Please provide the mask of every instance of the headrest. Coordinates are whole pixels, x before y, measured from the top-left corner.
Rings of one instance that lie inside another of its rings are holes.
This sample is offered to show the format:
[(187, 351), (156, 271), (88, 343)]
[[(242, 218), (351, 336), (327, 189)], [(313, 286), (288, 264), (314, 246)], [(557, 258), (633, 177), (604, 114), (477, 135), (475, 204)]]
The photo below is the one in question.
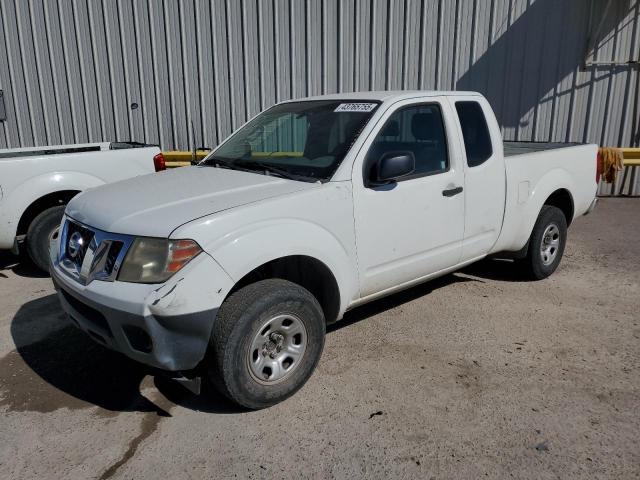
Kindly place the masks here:
[(392, 121), (388, 121), (383, 129), (380, 134), (380, 136), (391, 136), (395, 137), (399, 135), (400, 131), (399, 124), (397, 120), (390, 120)]
[(437, 133), (439, 129), (436, 115), (432, 113), (417, 113), (413, 115), (411, 123), (411, 130), (415, 139), (420, 140), (432, 139)]

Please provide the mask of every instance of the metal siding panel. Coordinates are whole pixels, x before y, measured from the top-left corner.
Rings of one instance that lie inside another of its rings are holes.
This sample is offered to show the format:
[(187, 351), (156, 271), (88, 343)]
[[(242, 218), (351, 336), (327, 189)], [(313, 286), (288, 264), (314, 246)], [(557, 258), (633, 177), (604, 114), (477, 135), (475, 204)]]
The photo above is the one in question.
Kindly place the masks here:
[(471, 1), (463, 1), (458, 3), (456, 15), (456, 29), (457, 33), (455, 59), (453, 59), (455, 72), (453, 77), (457, 90), (469, 90), (473, 89), (476, 82), (476, 74), (472, 68), (473, 60), (474, 34), (473, 30), (474, 26), (474, 3)]
[(225, 0), (214, 0), (211, 5), (212, 12), (211, 17), (213, 36), (214, 63), (216, 98), (216, 109), (217, 131), (219, 141), (223, 140), (232, 132), (231, 115), (231, 92), (229, 82), (229, 57), (227, 41), (227, 24), (226, 19), (227, 13)]
[(402, 83), (398, 88), (407, 89), (419, 89), (419, 75), (421, 46), (421, 15), (422, 1), (408, 1), (405, 6), (404, 15), (404, 28), (400, 30), (404, 33), (403, 43), (404, 49), (402, 57), (403, 66), (402, 77)]
[(422, 0), (421, 30), (420, 33), (421, 43), (420, 66), (418, 74), (419, 78), (419, 88), (424, 89), (435, 89), (437, 84), (439, 49), (439, 13), (440, 9), (438, 0)]
[(337, 59), (338, 65), (338, 78), (337, 91), (344, 92), (350, 92), (354, 91), (355, 67), (355, 54), (356, 31), (355, 2), (338, 2), (338, 10), (339, 22), (337, 28), (338, 55)]
[[(144, 141), (144, 132), (142, 110), (140, 107), (141, 102), (140, 73), (140, 62), (138, 55), (133, 4), (134, 0), (119, 0), (118, 5), (118, 17), (120, 30), (119, 30), (123, 55), (124, 79), (127, 95), (125, 98), (125, 103), (127, 107), (129, 127), (129, 138), (132, 140), (142, 142)], [(197, 102), (197, 96), (193, 95), (192, 99)], [(135, 103), (138, 108), (133, 108)]]
[[(606, 2), (531, 0), (203, 0), (27, 0), (0, 0), (0, 85), (5, 92), (8, 118), (0, 130), (0, 146), (25, 146), (37, 143), (79, 142), (93, 140), (131, 139), (159, 142), (163, 148), (188, 148), (191, 122), (195, 123), (196, 143), (212, 147), (249, 117), (279, 100), (336, 91), (410, 88), (471, 89), (484, 93), (494, 108), (506, 138), (566, 141), (595, 141), (614, 145), (638, 143), (638, 133), (633, 131), (638, 71), (631, 65), (604, 65), (581, 67), (589, 28), (590, 5), (594, 19), (604, 18), (604, 27), (589, 58), (604, 61), (637, 59), (640, 52), (639, 1), (615, 2), (606, 16), (602, 9)], [(139, 103), (138, 110), (130, 110), (131, 102)]]
[(246, 106), (244, 86), (245, 85), (243, 38), (242, 6), (241, 3), (235, 0), (227, 0), (227, 25), (228, 45), (229, 67), (229, 77), (231, 104), (230, 103), (232, 124), (234, 130), (246, 122)]
[[(538, 141), (554, 141), (553, 134), (554, 116), (557, 108), (558, 92), (558, 80), (561, 74), (560, 63), (565, 46), (562, 40), (563, 25), (566, 19), (564, 14), (566, 10), (562, 5), (556, 15), (546, 15), (539, 21), (543, 25), (542, 58), (540, 62), (540, 71), (538, 91), (539, 98), (534, 126), (535, 132), (533, 140)], [(555, 56), (546, 61), (544, 60), (545, 52), (554, 51), (555, 48), (559, 50)]]
[(500, 119), (503, 129), (504, 138), (510, 140), (518, 140), (518, 128), (520, 120), (520, 95), (523, 82), (524, 60), (523, 54), (526, 50), (525, 36), (526, 20), (524, 13), (527, 7), (526, 0), (514, 0), (510, 13), (509, 24), (505, 33), (505, 37), (507, 57), (505, 77), (505, 85), (503, 91), (503, 105), (505, 106)]
[(44, 112), (38, 75), (38, 69), (35, 54), (35, 50), (29, 5), (27, 1), (16, 2), (18, 38), (20, 47), (21, 58), (24, 70), (27, 99), (29, 105), (31, 126), (35, 145), (47, 145), (47, 139)]
[(506, 36), (510, 20), (510, 4), (509, 0), (495, 0), (491, 3), (490, 26), (489, 45), (486, 53), (478, 58), (472, 68), (491, 72), (490, 79), (487, 84), (485, 94), (493, 109), (504, 134), (504, 124), (502, 120), (505, 115), (504, 108), (504, 95), (505, 85), (508, 80), (506, 77), (508, 44), (509, 42)]
[[(82, 83), (83, 99), (85, 107), (85, 116), (82, 120), (86, 122), (87, 128), (87, 140), (91, 142), (98, 141), (103, 138), (103, 134), (100, 122), (99, 109), (97, 98), (97, 90), (96, 77), (91, 37), (88, 19), (87, 1), (83, 0), (77, 0), (73, 2), (74, 26), (77, 35), (80, 73)], [(114, 67), (110, 64), (110, 68), (112, 72)], [(110, 51), (109, 44), (106, 50)]]
[(292, 98), (291, 74), (292, 68), (291, 25), (290, 10), (288, 0), (274, 0), (273, 17), (275, 35), (274, 38), (274, 49), (275, 75), (274, 79), (275, 101), (277, 102)]
[(441, 1), (440, 8), (440, 24), (439, 28), (440, 62), (438, 69), (438, 89), (447, 90), (453, 90), (455, 81), (454, 75), (455, 65), (455, 59), (457, 58), (456, 43), (456, 33), (457, 20), (456, 22), (458, 0), (454, 1)]
[(290, 0), (291, 16), (290, 23), (291, 27), (292, 77), (291, 81), (292, 89), (292, 98), (299, 98), (308, 95), (308, 87), (306, 79), (307, 75), (307, 60), (308, 56), (307, 51), (306, 28), (306, 7), (305, 2), (298, 0)]
[(195, 5), (197, 45), (198, 58), (197, 59), (200, 90), (198, 100), (201, 104), (202, 144), (196, 146), (202, 146), (206, 148), (210, 148), (218, 143), (216, 127), (216, 96), (214, 72), (214, 64), (215, 58), (213, 50), (213, 44), (212, 31), (210, 27), (211, 9), (210, 3), (198, 1)]
[(387, 21), (387, 57), (386, 61), (387, 69), (385, 88), (389, 90), (397, 90), (402, 89), (403, 80), (404, 48), (405, 14), (405, 9), (404, 0), (389, 0), (388, 16)]
[(71, 0), (59, 0), (59, 11), (62, 36), (62, 44), (66, 68), (67, 82), (69, 89), (69, 97), (71, 104), (72, 120), (74, 135), (74, 142), (79, 143), (84, 143), (88, 141), (87, 126), (81, 74), (79, 67), (78, 44), (74, 22), (74, 15)]
[(355, 58), (354, 75), (354, 91), (364, 91), (370, 89), (372, 51), (371, 36), (372, 20), (370, 6), (371, 8), (371, 0), (356, 0), (355, 13), (355, 31), (354, 35), (355, 39), (354, 54)]
[(548, 11), (544, 7), (544, 0), (537, 0), (526, 10), (526, 19), (523, 27), (524, 31), (523, 43), (525, 47), (523, 58), (521, 92), (519, 96), (518, 129), (517, 135), (519, 140), (530, 141), (534, 140), (537, 108), (541, 97), (545, 92), (541, 91), (541, 73), (544, 64), (552, 63), (552, 58), (545, 57), (543, 48), (545, 32), (544, 33), (545, 19), (548, 15)]
[(325, 93), (334, 93), (338, 92), (339, 45), (338, 42), (338, 6), (335, 0), (323, 0), (322, 3), (322, 58), (323, 80), (322, 91)]
[(183, 69), (182, 41), (180, 27), (180, 6), (177, 2), (165, 1), (164, 6), (166, 33), (166, 38), (168, 57), (168, 63), (170, 98), (172, 113), (172, 125), (174, 136), (174, 144), (177, 149), (188, 149), (189, 145), (189, 138), (187, 124), (185, 89)]
[(371, 53), (370, 90), (384, 90), (386, 85), (387, 57), (387, 51), (388, 25), (387, 20), (388, 6), (388, 2), (381, 0), (372, 0), (371, 15)]
[(261, 98), (262, 94), (261, 87), (261, 61), (259, 36), (260, 34), (260, 24), (258, 18), (258, 7), (255, 0), (244, 0), (242, 3), (243, 38), (244, 52), (244, 93), (246, 101), (246, 116), (248, 120), (261, 111)]
[(47, 30), (48, 42), (54, 89), (55, 98), (61, 138), (60, 139), (63, 144), (68, 144), (73, 143), (74, 138), (73, 115), (71, 105), (69, 85), (67, 75), (67, 66), (65, 60), (65, 54), (62, 36), (60, 19), (57, 2), (44, 2), (45, 25)]
[(149, 5), (150, 35), (153, 55), (152, 55), (154, 71), (154, 80), (156, 95), (155, 99), (158, 118), (158, 129), (161, 148), (170, 149), (177, 148), (177, 142), (174, 136), (172, 125), (173, 121), (172, 117), (171, 96), (169, 77), (169, 60), (166, 40), (165, 15), (162, 0), (151, 0)]
[(151, 30), (149, 18), (149, 6), (147, 2), (133, 2), (133, 13), (135, 24), (136, 50), (141, 53), (138, 57), (139, 66), (140, 98), (140, 103), (139, 108), (142, 119), (144, 140), (147, 143), (160, 144), (160, 136), (158, 130), (158, 116), (156, 102), (157, 91), (155, 87), (155, 83), (153, 61), (155, 55), (151, 39)]
[(37, 80), (38, 80), (43, 108), (43, 118), (47, 144), (59, 144), (61, 140), (56, 103), (50, 55), (48, 47), (49, 41), (47, 33), (44, 11), (43, 0), (31, 0), (30, 5), (30, 13), (33, 41), (38, 74)]
[(188, 134), (188, 139), (187, 148), (191, 149), (199, 147), (204, 145), (201, 118), (201, 107), (199, 79), (197, 74), (198, 70), (198, 50), (195, 25), (196, 25), (195, 6), (193, 0), (180, 2), (180, 27), (183, 61), (182, 65), (183, 69), (184, 89), (186, 112), (186, 126)]
[[(274, 29), (275, 15), (273, 3), (271, 1), (263, 2), (258, 1), (258, 36), (256, 40), (259, 53), (259, 72), (257, 72), (259, 102), (256, 106), (255, 112), (252, 116), (277, 102), (278, 95), (276, 85), (276, 73), (279, 66), (276, 62), (276, 58), (281, 57), (282, 51), (276, 51), (276, 34)], [(286, 72), (283, 77), (288, 77)]]
[(306, 82), (308, 95), (318, 95), (322, 94), (323, 82), (322, 47), (322, 7), (321, 0), (307, 0), (306, 9), (305, 21), (307, 28), (306, 32), (307, 36), (306, 48), (307, 64), (307, 75)]
[(10, 101), (16, 116), (16, 124), (21, 146), (34, 146), (34, 135), (32, 130), (31, 115), (29, 101), (29, 97), (25, 81), (25, 74), (20, 44), (15, 6), (13, 0), (3, 0), (0, 5), (2, 9), (3, 19), (3, 26), (5, 34), (5, 42), (8, 60), (10, 83), (12, 87), (10, 91), (5, 94), (6, 97), (11, 97)]
[(117, 139), (114, 114), (114, 103), (111, 82), (111, 69), (109, 63), (105, 21), (103, 8), (101, 3), (95, 2), (90, 2), (88, 6), (88, 18), (92, 40), (93, 56), (95, 60), (96, 85), (97, 91), (98, 113), (100, 118), (102, 133), (102, 138), (113, 139)]
[(109, 69), (113, 110), (114, 114), (115, 132), (115, 137), (109, 138), (109, 140), (130, 140), (129, 126), (129, 122), (126, 85), (124, 80), (125, 74), (123, 55), (120, 32), (120, 24), (118, 16), (118, 5), (114, 2), (103, 2), (103, 7), (104, 23), (106, 42), (106, 49)]
[(4, 96), (6, 119), (2, 124), (3, 128), (2, 127), (3, 146), (10, 148), (20, 147), (21, 143), (15, 106), (13, 101), (12, 84), (9, 59), (7, 52), (8, 47), (5, 35), (4, 22), (4, 6), (0, 1), (0, 12), (2, 16), (0, 19), (0, 87), (3, 91)]

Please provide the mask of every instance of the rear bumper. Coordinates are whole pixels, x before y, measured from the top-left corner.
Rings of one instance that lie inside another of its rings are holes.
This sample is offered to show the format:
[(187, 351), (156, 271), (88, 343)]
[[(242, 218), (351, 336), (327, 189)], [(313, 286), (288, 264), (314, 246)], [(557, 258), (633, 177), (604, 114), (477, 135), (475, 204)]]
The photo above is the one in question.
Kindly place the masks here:
[(81, 285), (70, 278), (54, 264), (51, 265), (51, 276), (63, 309), (77, 326), (97, 342), (111, 349), (118, 351), (139, 362), (157, 368), (170, 371), (180, 371), (194, 369), (205, 356), (217, 310), (232, 285), (230, 279), (211, 257), (201, 253), (195, 265), (188, 264), (176, 277), (161, 285), (149, 285), (95, 280), (86, 285)]

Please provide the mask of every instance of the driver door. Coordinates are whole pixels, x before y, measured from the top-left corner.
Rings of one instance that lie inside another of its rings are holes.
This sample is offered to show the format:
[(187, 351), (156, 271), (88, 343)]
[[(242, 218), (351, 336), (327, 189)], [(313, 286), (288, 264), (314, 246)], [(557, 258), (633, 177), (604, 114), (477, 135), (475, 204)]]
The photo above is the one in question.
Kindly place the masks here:
[[(448, 141), (454, 128), (445, 121), (451, 117), (449, 103), (429, 98), (428, 102), (416, 104), (415, 100), (400, 102), (390, 109), (380, 121), (380, 127), (371, 134), (354, 165), (353, 177), (356, 236), (361, 292), (362, 298), (406, 284), (455, 265), (460, 261), (464, 231), (464, 174), (460, 160), (459, 145)], [(375, 177), (376, 162), (383, 155), (390, 152), (412, 152), (415, 158), (415, 172), (385, 185), (377, 185), (370, 183)]]

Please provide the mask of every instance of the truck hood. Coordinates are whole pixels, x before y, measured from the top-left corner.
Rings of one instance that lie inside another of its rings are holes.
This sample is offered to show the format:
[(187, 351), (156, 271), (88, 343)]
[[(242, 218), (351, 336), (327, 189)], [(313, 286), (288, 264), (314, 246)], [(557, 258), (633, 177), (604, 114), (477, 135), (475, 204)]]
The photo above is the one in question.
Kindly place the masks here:
[(290, 180), (255, 173), (216, 168), (207, 166), (194, 166), (140, 176), (88, 190), (73, 198), (66, 210), (67, 215), (89, 226), (108, 232), (143, 236), (166, 237), (179, 226), (197, 218), (262, 200), (306, 189), (317, 187), (317, 184)]

